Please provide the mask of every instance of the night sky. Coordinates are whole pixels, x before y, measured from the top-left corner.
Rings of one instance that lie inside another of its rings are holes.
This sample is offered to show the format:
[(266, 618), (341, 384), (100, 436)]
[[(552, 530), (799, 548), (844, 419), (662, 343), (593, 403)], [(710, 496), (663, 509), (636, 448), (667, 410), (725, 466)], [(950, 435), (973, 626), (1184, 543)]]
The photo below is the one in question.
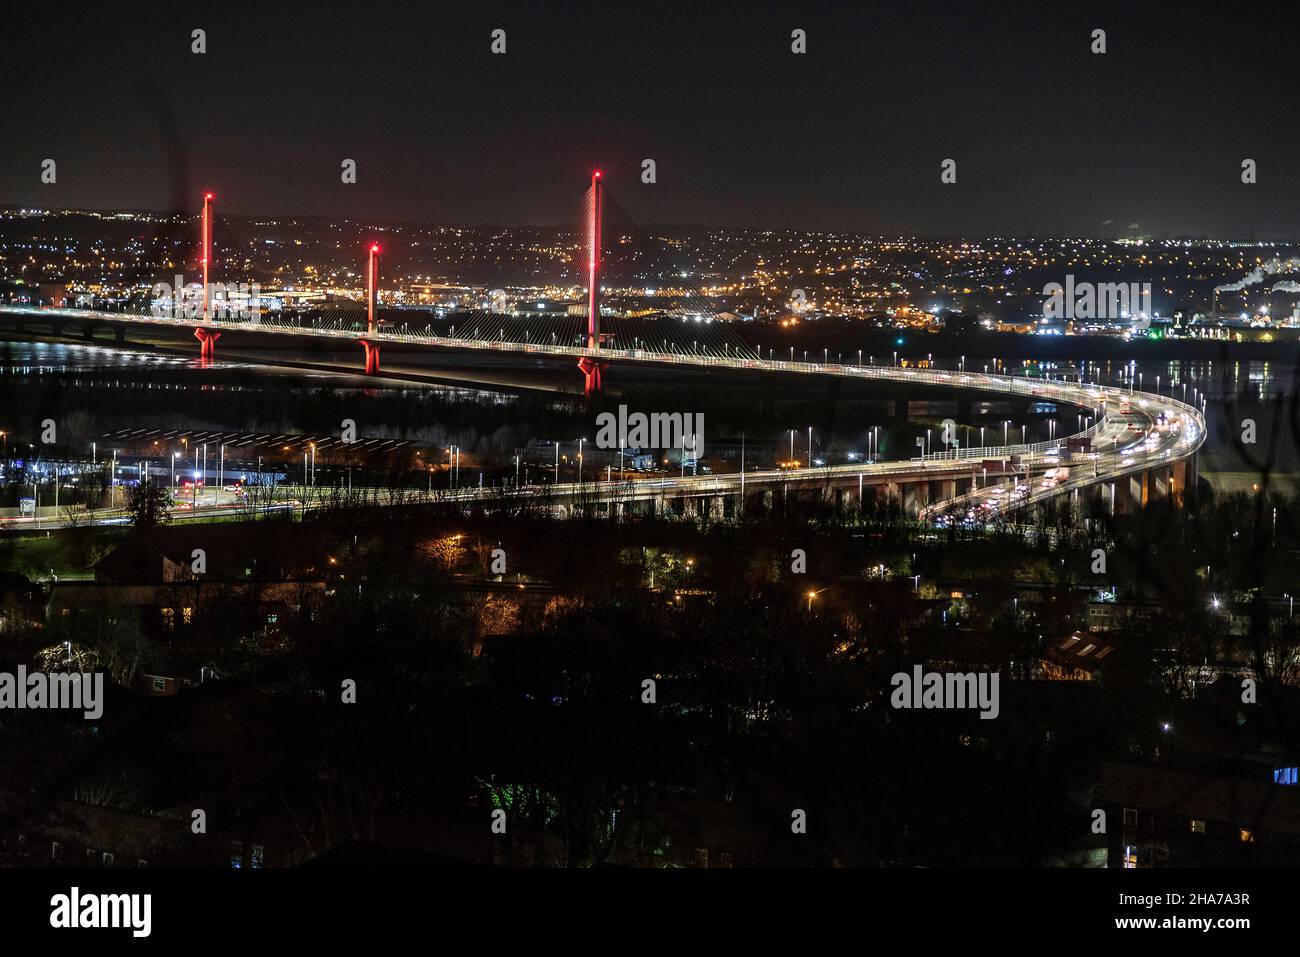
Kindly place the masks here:
[[(25, 4), (7, 12), (0, 43), (0, 90), (4, 97), (0, 203), (96, 208), (197, 209), (201, 190), (212, 188), (224, 213), (351, 215), (365, 220), (509, 225), (572, 222), (593, 164), (606, 169), (611, 193), (641, 223), (785, 227), (942, 235), (1176, 235), (1292, 239), (1300, 236), (1300, 80), (1294, 45), (1295, 18), (1282, 7), (1226, 3), (1202, 12), (1192, 4), (888, 4), (567, 3), (528, 3)], [(47, 156), (58, 162), (58, 184), (40, 183), (40, 163)], [(508, 54), (490, 54), (490, 31), (507, 30)], [(344, 157), (358, 161), (358, 184), (339, 182)], [(207, 30), (208, 53), (190, 53), (190, 30)], [(940, 162), (957, 159), (957, 185), (940, 183)], [(1258, 161), (1258, 184), (1241, 184), (1242, 159)], [(791, 29), (808, 33), (808, 54), (790, 53)], [(1106, 29), (1108, 53), (1090, 53), (1091, 30)], [(640, 183), (640, 161), (657, 161), (658, 183)]]

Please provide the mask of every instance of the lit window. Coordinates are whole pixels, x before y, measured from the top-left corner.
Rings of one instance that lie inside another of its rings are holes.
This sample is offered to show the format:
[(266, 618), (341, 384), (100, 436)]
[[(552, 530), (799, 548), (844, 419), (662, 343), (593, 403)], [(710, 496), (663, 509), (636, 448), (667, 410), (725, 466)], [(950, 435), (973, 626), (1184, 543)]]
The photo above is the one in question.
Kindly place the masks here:
[(1191, 832), (1197, 834), (1206, 834), (1206, 823), (1204, 820), (1192, 819), (1190, 823)]
[(1239, 829), (1239, 838), (1242, 843), (1254, 843), (1255, 838), (1252, 830), (1244, 828)]
[(1275, 784), (1284, 785), (1296, 785), (1300, 777), (1300, 769), (1295, 766), (1275, 768), (1273, 772), (1273, 779)]

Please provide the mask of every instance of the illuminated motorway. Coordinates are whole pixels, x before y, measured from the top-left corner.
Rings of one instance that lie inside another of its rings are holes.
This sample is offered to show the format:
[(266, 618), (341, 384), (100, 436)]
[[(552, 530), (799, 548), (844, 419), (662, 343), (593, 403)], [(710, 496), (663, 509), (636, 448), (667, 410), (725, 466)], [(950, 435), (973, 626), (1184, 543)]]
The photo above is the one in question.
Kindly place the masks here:
[(1205, 440), (1204, 417), (1183, 403), (1146, 393), (1127, 394), (1115, 389), (1115, 397), (1128, 412), (1111, 411), (1092, 441), (1090, 450), (1070, 452), (1067, 442), (1023, 460), (1027, 468), (999, 483), (980, 483), (965, 494), (934, 504), (922, 510), (922, 517), (940, 525), (976, 525), (1006, 516), (1010, 512), (1060, 496), (1074, 495), (1087, 486), (1101, 484), (1110, 491), (1110, 510), (1114, 514), (1116, 485), (1120, 479), (1189, 458)]
[[(685, 353), (638, 349), (591, 349), (553, 344), (438, 336), (430, 332), (383, 330), (368, 336), (353, 329), (310, 327), (261, 319), (197, 323), (193, 320), (89, 310), (0, 306), (0, 314), (49, 321), (85, 322), (105, 326), (194, 328), (199, 325), (227, 333), (414, 344), (432, 348), (602, 360), (608, 362), (801, 375), (828, 376), (901, 385), (976, 391), (997, 396), (1017, 396), (1080, 407), (1097, 415), (1097, 422), (1086, 431), (1049, 442), (963, 448), (928, 454), (912, 460), (697, 476), (661, 477), (632, 481), (572, 483), (528, 488), (456, 489), (443, 499), (479, 501), (545, 493), (554, 501), (628, 501), (668, 497), (736, 494), (751, 487), (818, 483), (845, 488), (879, 484), (970, 479), (974, 489), (920, 508), (921, 517), (941, 524), (990, 520), (1013, 509), (1076, 492), (1085, 486), (1112, 483), (1123, 477), (1190, 458), (1205, 441), (1205, 422), (1202, 409), (1170, 397), (1100, 385), (982, 373), (928, 370), (884, 366), (790, 361), (711, 353)], [(1045, 473), (1062, 468), (1069, 469), (1060, 479)]]

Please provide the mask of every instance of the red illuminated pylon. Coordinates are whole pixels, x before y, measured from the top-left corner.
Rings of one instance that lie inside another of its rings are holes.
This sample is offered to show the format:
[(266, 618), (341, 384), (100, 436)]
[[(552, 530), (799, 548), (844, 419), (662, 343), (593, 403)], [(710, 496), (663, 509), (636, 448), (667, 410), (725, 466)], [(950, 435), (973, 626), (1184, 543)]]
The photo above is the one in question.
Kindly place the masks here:
[[(599, 303), (600, 293), (599, 289), (601, 260), (603, 189), (600, 170), (596, 170), (592, 175), (591, 188), (591, 208), (589, 228), (589, 299), (587, 341), (587, 350), (599, 350), (601, 341)], [(602, 372), (608, 365), (585, 355), (577, 364), (584, 377), (584, 390), (586, 394), (602, 391)]]
[(599, 281), (601, 259), (603, 187), (601, 183), (601, 172), (598, 170), (593, 173), (591, 186), (592, 200), (591, 221), (589, 227), (589, 301), (587, 343), (588, 349), (598, 349), (600, 344)]
[(379, 244), (372, 244), (369, 249), (369, 258), (367, 276), (367, 335), (374, 336), (376, 329), (376, 316), (378, 273), (378, 256), (380, 249)]
[(202, 242), (201, 259), (203, 282), (203, 307), (202, 318), (205, 322), (210, 320), (210, 296), (209, 269), (211, 257), (211, 247), (212, 235), (211, 222), (212, 204), (214, 196), (210, 191), (204, 194), (204, 201), (202, 219)]

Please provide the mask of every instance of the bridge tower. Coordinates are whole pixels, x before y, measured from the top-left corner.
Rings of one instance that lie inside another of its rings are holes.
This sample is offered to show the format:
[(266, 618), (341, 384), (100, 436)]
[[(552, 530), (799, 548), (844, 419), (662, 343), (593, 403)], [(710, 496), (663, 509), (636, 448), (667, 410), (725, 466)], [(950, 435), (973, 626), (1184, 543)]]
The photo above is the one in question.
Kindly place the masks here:
[[(194, 331), (195, 337), (199, 340), (201, 347), (201, 362), (205, 364), (212, 362), (215, 358), (215, 345), (221, 333), (208, 327), (211, 317), (210, 263), (211, 263), (213, 193), (205, 192), (203, 204), (201, 234), (202, 304), (201, 323)], [(180, 289), (173, 294), (179, 297)]]
[[(603, 187), (600, 170), (595, 170), (592, 175), (588, 221), (589, 259), (588, 263), (589, 287), (588, 324), (586, 349), (599, 351), (601, 345), (600, 318), (600, 292), (599, 288), (601, 257), (603, 202)], [(587, 395), (602, 389), (602, 373), (608, 365), (591, 356), (583, 356), (577, 364), (585, 379), (584, 390)]]
[(380, 248), (377, 243), (372, 243), (369, 248), (369, 257), (367, 269), (367, 334), (360, 340), (365, 352), (365, 375), (377, 375), (380, 371), (380, 345), (374, 338), (377, 327), (377, 298), (379, 258)]
[(206, 324), (210, 319), (210, 284), (209, 273), (211, 254), (211, 244), (212, 234), (211, 223), (212, 205), (214, 196), (210, 191), (204, 194), (204, 201), (202, 217), (202, 251), (201, 258), (203, 289), (203, 304), (202, 319)]
[(369, 257), (367, 273), (367, 334), (372, 337), (375, 333), (378, 275), (378, 256), (380, 249), (378, 244), (372, 244), (369, 249)]

